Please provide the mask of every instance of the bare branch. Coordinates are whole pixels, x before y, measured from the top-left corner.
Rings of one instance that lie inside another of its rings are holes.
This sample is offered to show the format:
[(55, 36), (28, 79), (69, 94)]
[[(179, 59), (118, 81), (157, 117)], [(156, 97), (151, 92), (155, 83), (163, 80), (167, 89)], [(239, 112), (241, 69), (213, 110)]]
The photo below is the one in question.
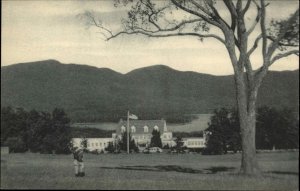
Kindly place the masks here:
[(248, 10), (250, 6), (252, 0), (248, 0), (246, 6), (245, 7), (242, 11), (242, 12), (243, 17)]
[(205, 21), (208, 22), (208, 23), (218, 27), (218, 28), (222, 29), (221, 25), (218, 22), (214, 21), (206, 16), (202, 14), (187, 8), (180, 3), (175, 0), (171, 0), (173, 4), (177, 6), (179, 8), (193, 15), (197, 16), (201, 18)]
[(162, 29), (159, 31), (174, 31), (178, 29), (187, 24), (198, 22), (200, 22), (203, 20), (201, 19), (194, 19), (190, 20), (183, 21), (179, 24), (178, 24), (174, 27), (172, 28)]
[(248, 51), (247, 55), (249, 56), (254, 52), (257, 47), (259, 42), (262, 37), (262, 34), (260, 34), (256, 39), (252, 48)]
[(265, 23), (265, 14), (266, 16), (265, 9), (265, 1), (263, 0), (261, 0), (261, 22), (260, 22), (262, 34), (262, 49), (263, 61), (263, 65), (268, 64), (266, 63), (267, 57), (266, 58), (267, 53), (267, 37)]
[(273, 57), (273, 58), (270, 62), (268, 66), (270, 66), (276, 61), (280, 59), (294, 54), (295, 55), (299, 56), (299, 50), (292, 50), (284, 53), (280, 53)]
[[(248, 52), (247, 55), (250, 56), (255, 50), (258, 46), (259, 41), (262, 39), (262, 34), (260, 34), (256, 39), (253, 46), (252, 47)], [(298, 45), (288, 44), (279, 43), (280, 46), (293, 47), (298, 47)], [(273, 37), (269, 36), (266, 37), (266, 38), (272, 41), (276, 41), (275, 40)]]
[(112, 32), (106, 28), (102, 26), (102, 23), (97, 22), (95, 18), (92, 14), (93, 13), (87, 12), (86, 11), (85, 16), (87, 16), (94, 25), (95, 26), (102, 29), (103, 30), (104, 30), (109, 33), (110, 33), (111, 36), (112, 34)]
[(164, 7), (156, 11), (154, 11), (150, 4), (152, 3), (148, 0), (147, 1), (147, 3), (143, 3), (145, 2), (142, 0), (140, 2), (150, 9), (151, 13), (152, 14), (148, 15), (148, 21), (152, 24), (159, 30), (161, 30), (160, 26), (156, 23), (153, 21), (152, 16), (155, 15), (159, 14), (161, 12), (167, 8), (168, 7)]
[(210, 12), (205, 8), (195, 1), (194, 0), (190, 0), (193, 5), (194, 5), (199, 9), (209, 16), (213, 16), (211, 12)]
[(153, 37), (157, 38), (162, 37), (166, 37), (183, 36), (194, 36), (202, 38), (214, 38), (218, 40), (224, 44), (225, 44), (225, 41), (223, 39), (216, 35), (212, 34), (207, 34), (207, 35), (195, 33), (180, 33), (182, 32), (174, 33), (170, 33), (166, 34), (162, 33), (156, 34), (158, 33), (149, 33), (142, 30), (138, 31), (122, 31), (114, 35), (110, 36), (107, 40), (108, 41), (120, 35), (125, 34), (131, 35), (132, 34), (141, 34), (149, 37)]
[(236, 23), (237, 13), (233, 3), (231, 0), (223, 0), (224, 3), (228, 9), (230, 13), (231, 17), (231, 27), (232, 31), (235, 31)]
[(247, 32), (248, 37), (251, 33), (252, 33), (256, 26), (259, 22), (261, 15), (261, 9), (256, 3), (257, 7), (256, 5), (257, 9), (257, 15), (254, 22), (251, 26)]
[(213, 15), (215, 18), (216, 21), (217, 19), (219, 23), (225, 25), (229, 28), (230, 28), (230, 27), (226, 22), (219, 14), (219, 13), (215, 7), (214, 7), (213, 3), (209, 0), (207, 0), (203, 1), (208, 5), (213, 12), (214, 15)]

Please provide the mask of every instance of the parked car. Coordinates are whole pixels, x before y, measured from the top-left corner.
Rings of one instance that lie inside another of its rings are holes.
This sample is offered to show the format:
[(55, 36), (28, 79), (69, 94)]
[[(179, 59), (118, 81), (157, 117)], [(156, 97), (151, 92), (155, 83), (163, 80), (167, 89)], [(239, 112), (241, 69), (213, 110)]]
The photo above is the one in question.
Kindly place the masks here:
[(152, 148), (147, 148), (143, 150), (143, 153), (160, 153), (164, 151), (160, 148), (158, 147), (150, 147)]

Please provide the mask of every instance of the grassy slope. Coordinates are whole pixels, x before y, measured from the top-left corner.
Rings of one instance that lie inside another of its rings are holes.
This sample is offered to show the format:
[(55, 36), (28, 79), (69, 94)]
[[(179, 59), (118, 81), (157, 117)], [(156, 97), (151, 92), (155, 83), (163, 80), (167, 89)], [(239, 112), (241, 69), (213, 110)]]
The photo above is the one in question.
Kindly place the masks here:
[(298, 158), (299, 152), (287, 152), (285, 153), (268, 153), (258, 154), (259, 164), (263, 172), (263, 177), (254, 178), (239, 176), (235, 174), (238, 170), (240, 165), (240, 154), (216, 156), (205, 156), (197, 154), (133, 154), (129, 155), (125, 154), (113, 155), (115, 154), (97, 155), (85, 155), (86, 177), (82, 178), (75, 178), (73, 172), (72, 155), (57, 155), (21, 154), (13, 154), (1, 157), (1, 188), (58, 189), (175, 189), (218, 190), (222, 189), (231, 190), (298, 190), (298, 185), (299, 165)]

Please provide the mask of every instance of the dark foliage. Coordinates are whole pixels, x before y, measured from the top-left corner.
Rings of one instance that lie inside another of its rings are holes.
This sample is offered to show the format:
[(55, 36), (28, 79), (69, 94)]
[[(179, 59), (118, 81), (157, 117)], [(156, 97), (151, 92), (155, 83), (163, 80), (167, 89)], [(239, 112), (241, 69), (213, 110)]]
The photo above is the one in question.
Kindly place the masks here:
[(184, 149), (184, 145), (183, 147), (184, 143), (182, 139), (182, 137), (178, 137), (180, 136), (176, 137), (175, 141), (176, 145), (175, 146), (171, 148), (171, 150), (176, 152), (179, 153), (183, 153), (185, 148)]
[(299, 148), (299, 120), (296, 115), (292, 110), (287, 109), (277, 110), (273, 108), (263, 107), (258, 109), (257, 123), (256, 130), (256, 147), (259, 149), (292, 149)]
[(109, 142), (107, 147), (104, 149), (110, 153), (112, 153), (116, 152), (116, 148), (117, 149), (115, 145), (111, 142)]
[(231, 111), (231, 112), (224, 108), (217, 110), (214, 111), (214, 115), (211, 117), (211, 121), (207, 130), (208, 132), (209, 130), (209, 138), (207, 142), (207, 147), (205, 151), (205, 153), (212, 154), (225, 154), (230, 150), (236, 152), (241, 149), (241, 145), (240, 130), (236, 111)]
[[(257, 109), (257, 113), (256, 134), (256, 149), (264, 149), (268, 150), (273, 149), (294, 149), (299, 148), (299, 119), (297, 119), (295, 112), (289, 109), (281, 109), (281, 110), (264, 106)], [(203, 153), (206, 154), (224, 154), (230, 151), (236, 152), (241, 150), (241, 140), (240, 133), (239, 122), (236, 110), (232, 109), (231, 111), (227, 109), (223, 108), (215, 111), (214, 114), (211, 118), (211, 121), (207, 130), (208, 132), (209, 130), (207, 146)]]
[[(127, 152), (127, 132), (124, 132), (122, 135), (122, 137), (120, 141), (118, 143), (118, 148), (123, 151)], [(134, 140), (134, 138), (133, 140), (130, 132), (129, 135), (129, 146), (130, 152), (134, 151), (135, 152), (139, 152), (139, 150)]]
[(160, 135), (160, 132), (154, 129), (152, 133), (151, 141), (150, 143), (150, 147), (157, 147), (162, 148), (162, 143)]
[(28, 112), (21, 108), (14, 109), (10, 107), (3, 107), (1, 110), (1, 141), (7, 145), (11, 148), (10, 152), (23, 152), (28, 150), (33, 152), (48, 153), (70, 153), (70, 149), (71, 131), (69, 123), (70, 121), (63, 109), (54, 109), (52, 113), (42, 112), (38, 112), (34, 110)]

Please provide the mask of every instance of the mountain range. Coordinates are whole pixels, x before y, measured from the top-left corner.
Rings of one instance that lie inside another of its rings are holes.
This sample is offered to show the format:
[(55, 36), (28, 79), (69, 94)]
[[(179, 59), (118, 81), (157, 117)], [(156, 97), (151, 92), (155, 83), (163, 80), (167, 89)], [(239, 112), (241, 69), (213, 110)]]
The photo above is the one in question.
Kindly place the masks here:
[[(106, 68), (98, 68), (86, 65), (68, 64), (63, 64), (55, 60), (46, 60), (37, 62), (23, 63), (6, 66), (1, 67), (1, 106), (22, 107), (29, 110), (34, 109), (42, 111), (50, 111), (57, 107), (64, 108), (74, 123), (75, 122), (112, 121), (122, 117), (126, 117), (127, 109), (143, 118), (158, 118), (172, 116), (181, 116), (185, 114), (206, 113), (211, 113), (214, 109), (222, 107), (233, 107), (235, 104), (235, 89), (233, 75), (223, 76), (217, 76), (192, 72), (186, 72), (178, 71), (163, 65), (158, 65), (137, 69), (125, 74), (122, 74)], [(288, 107), (298, 111), (299, 101), (299, 70), (293, 71), (270, 71), (266, 77), (260, 89), (258, 96), (258, 106), (265, 105), (279, 108)]]

